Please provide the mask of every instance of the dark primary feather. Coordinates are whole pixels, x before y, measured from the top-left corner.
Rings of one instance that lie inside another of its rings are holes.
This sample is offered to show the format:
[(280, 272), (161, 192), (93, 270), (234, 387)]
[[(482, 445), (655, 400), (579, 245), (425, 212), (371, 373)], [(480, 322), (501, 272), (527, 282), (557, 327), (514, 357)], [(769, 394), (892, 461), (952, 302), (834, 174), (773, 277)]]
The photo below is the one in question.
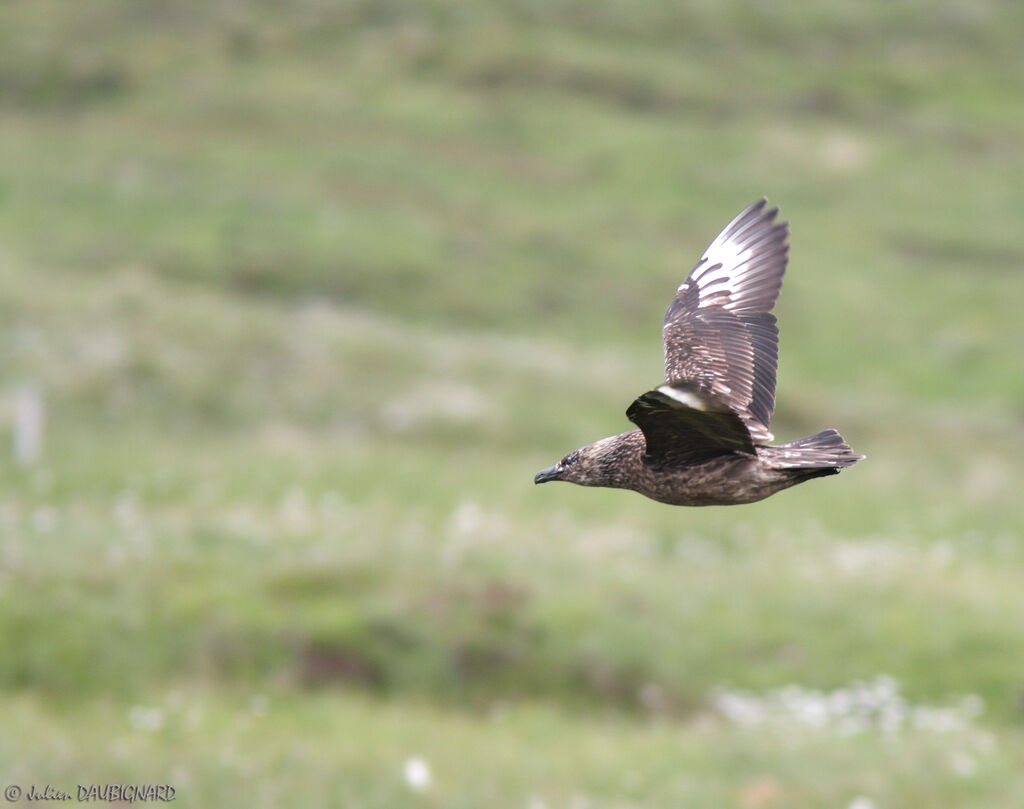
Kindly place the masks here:
[(642, 430), (646, 444), (645, 462), (657, 465), (681, 466), (701, 463), (724, 453), (739, 451), (753, 455), (755, 451), (749, 432), (740, 418), (729, 406), (691, 384), (679, 382), (647, 392), (637, 398), (627, 410), (627, 417)]
[(777, 208), (767, 210), (763, 199), (740, 213), (714, 240), (676, 294), (666, 312), (663, 330), (667, 382), (689, 382), (733, 408), (758, 443), (773, 440), (768, 425), (773, 411), (778, 349), (778, 333), (775, 318), (770, 312), (778, 296), (788, 257), (788, 224), (775, 222)]

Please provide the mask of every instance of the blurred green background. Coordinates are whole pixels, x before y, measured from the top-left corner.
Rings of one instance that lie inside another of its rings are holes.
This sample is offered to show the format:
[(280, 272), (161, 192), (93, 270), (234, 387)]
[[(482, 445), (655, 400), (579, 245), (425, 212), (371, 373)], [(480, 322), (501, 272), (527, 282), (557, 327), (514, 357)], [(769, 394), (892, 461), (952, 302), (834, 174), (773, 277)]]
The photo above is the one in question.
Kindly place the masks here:
[[(637, 2), (548, 0), (33, 2), (5, 3), (0, 34), (0, 419), (10, 433), (36, 402), (46, 411), (39, 459), (0, 452), (0, 779), (74, 791), (77, 783), (171, 783), (184, 806), (850, 809), (1020, 807), (1024, 798), (1024, 372), (1024, 241), (1024, 5), (1011, 2)], [(532, 485), (532, 474), (574, 447), (625, 429), (627, 403), (661, 379), (660, 324), (665, 305), (704, 247), (735, 212), (766, 194), (792, 225), (791, 267), (779, 303), (781, 354), (775, 434), (783, 441), (833, 425), (869, 460), (842, 474), (736, 509), (672, 509), (624, 492)]]

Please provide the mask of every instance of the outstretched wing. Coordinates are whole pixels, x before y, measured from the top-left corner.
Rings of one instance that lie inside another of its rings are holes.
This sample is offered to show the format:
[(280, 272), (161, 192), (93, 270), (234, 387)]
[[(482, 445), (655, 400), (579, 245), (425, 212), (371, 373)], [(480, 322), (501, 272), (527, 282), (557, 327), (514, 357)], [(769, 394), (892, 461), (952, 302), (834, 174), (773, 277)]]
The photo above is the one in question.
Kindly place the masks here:
[(749, 431), (738, 415), (725, 403), (685, 381), (661, 386), (638, 397), (627, 410), (626, 416), (642, 430), (646, 443), (646, 460), (651, 463), (675, 466), (695, 464), (726, 453), (738, 451), (752, 454), (756, 452)]
[(775, 222), (778, 208), (767, 209), (765, 198), (740, 213), (715, 239), (675, 295), (666, 312), (663, 328), (666, 382), (685, 381), (713, 394), (737, 413), (755, 441), (766, 442), (773, 439), (768, 427), (774, 404), (778, 348), (778, 333), (775, 318), (770, 312), (777, 298), (788, 259), (788, 224)]

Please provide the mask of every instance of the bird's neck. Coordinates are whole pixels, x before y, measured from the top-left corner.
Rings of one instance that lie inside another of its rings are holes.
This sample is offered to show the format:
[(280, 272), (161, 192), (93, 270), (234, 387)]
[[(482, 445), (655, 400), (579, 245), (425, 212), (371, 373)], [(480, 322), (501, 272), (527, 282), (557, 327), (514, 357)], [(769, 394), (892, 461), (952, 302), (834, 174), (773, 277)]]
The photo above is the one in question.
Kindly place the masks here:
[(590, 485), (630, 489), (634, 487), (642, 461), (645, 445), (642, 433), (637, 429), (629, 432), (606, 438), (591, 445), (588, 460), (591, 467), (590, 474)]

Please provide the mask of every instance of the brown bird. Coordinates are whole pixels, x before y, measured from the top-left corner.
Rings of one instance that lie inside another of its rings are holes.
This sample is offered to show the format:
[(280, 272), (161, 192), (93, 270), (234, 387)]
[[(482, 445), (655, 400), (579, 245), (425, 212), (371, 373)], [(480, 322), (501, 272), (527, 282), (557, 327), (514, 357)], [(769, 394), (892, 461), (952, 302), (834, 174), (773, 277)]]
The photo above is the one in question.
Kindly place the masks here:
[(774, 438), (767, 428), (774, 408), (779, 333), (772, 310), (779, 293), (788, 258), (788, 224), (775, 222), (778, 208), (767, 210), (765, 198), (740, 213), (713, 241), (675, 295), (666, 312), (663, 327), (666, 383), (636, 398), (625, 414), (639, 428), (571, 451), (561, 461), (535, 475), (535, 483), (562, 480), (582, 485), (629, 489), (666, 504), (696, 506), (752, 503), (811, 478), (835, 474), (865, 457), (854, 453), (837, 431), (830, 429), (778, 446), (767, 445)]

